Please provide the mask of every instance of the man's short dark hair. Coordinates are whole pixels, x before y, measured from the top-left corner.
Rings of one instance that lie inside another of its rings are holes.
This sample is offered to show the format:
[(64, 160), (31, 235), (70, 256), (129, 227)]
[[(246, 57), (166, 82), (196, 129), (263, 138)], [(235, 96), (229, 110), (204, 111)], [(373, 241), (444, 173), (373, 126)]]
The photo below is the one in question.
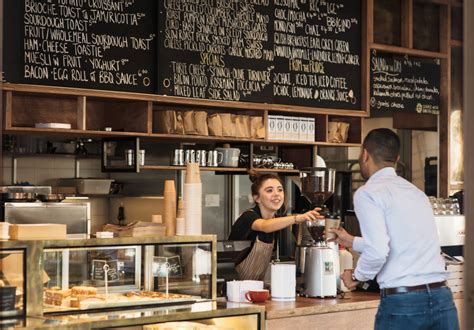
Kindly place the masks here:
[(374, 159), (374, 161), (378, 163), (383, 162), (388, 162), (395, 163), (399, 157), (400, 147), (400, 140), (396, 133), (389, 129), (385, 128), (380, 128), (372, 130), (368, 133), (363, 142), (363, 146)]

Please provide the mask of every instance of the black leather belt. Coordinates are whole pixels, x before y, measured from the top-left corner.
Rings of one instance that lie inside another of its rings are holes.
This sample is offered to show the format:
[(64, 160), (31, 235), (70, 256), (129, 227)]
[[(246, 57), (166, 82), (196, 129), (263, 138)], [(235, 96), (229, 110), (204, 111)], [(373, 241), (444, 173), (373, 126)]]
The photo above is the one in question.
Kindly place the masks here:
[(438, 282), (420, 285), (414, 286), (406, 286), (391, 288), (387, 288), (381, 289), (381, 295), (383, 296), (395, 294), (401, 294), (416, 291), (426, 290), (444, 287), (445, 287), (447, 282), (443, 281), (442, 282)]

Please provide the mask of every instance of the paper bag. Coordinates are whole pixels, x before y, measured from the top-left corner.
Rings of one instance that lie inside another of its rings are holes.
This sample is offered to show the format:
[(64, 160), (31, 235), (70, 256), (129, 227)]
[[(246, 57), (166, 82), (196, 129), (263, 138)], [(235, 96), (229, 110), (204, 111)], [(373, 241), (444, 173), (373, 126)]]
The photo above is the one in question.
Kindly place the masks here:
[(166, 110), (164, 111), (158, 111), (154, 112), (153, 120), (154, 120), (153, 126), (155, 127), (158, 133), (169, 134), (174, 134), (175, 130), (176, 114), (174, 110)]
[(203, 111), (195, 111), (194, 114), (194, 127), (198, 135), (202, 135), (207, 136), (209, 135), (207, 121), (207, 112)]
[(185, 133), (183, 118), (181, 112), (176, 112), (174, 129), (174, 133), (176, 134), (180, 134), (184, 135)]
[(184, 111), (182, 114), (183, 119), (184, 127), (185, 134), (190, 135), (197, 135), (198, 133), (195, 127), (194, 115), (194, 111), (190, 110), (192, 111)]
[(250, 117), (249, 115), (240, 115), (241, 120), (242, 124), (243, 132), (245, 138), (250, 138), (251, 136)]
[(220, 113), (219, 116), (221, 117), (222, 127), (222, 136), (232, 137), (234, 132), (233, 124), (232, 120), (231, 115), (230, 113)]
[(215, 113), (208, 116), (207, 122), (208, 126), (209, 135), (216, 136), (223, 136), (223, 131), (222, 122), (220, 114)]
[(232, 114), (231, 116), (233, 124), (233, 128), (234, 128), (232, 137), (238, 137), (243, 138), (241, 137), (246, 137), (245, 129), (245, 125), (243, 120), (243, 116), (241, 115), (236, 115)]
[(265, 137), (265, 130), (263, 122), (263, 118), (259, 116), (250, 116), (250, 138), (255, 139), (264, 139)]
[(328, 125), (328, 141), (332, 143), (344, 143), (347, 141), (350, 124), (345, 122), (329, 122)]

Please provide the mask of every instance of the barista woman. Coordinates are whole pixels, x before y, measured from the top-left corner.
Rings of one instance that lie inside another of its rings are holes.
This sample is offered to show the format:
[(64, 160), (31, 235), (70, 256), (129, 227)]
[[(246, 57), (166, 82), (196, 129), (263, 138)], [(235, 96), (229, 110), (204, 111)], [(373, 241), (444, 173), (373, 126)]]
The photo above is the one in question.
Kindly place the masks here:
[(232, 227), (229, 240), (251, 240), (252, 242), (250, 249), (241, 255), (236, 262), (236, 270), (241, 280), (263, 280), (268, 266), (271, 260), (274, 246), (274, 233), (289, 226), (310, 220), (315, 220), (321, 216), (318, 214), (319, 209), (311, 210), (303, 214), (295, 214), (287, 216), (277, 216), (280, 214), (285, 198), (282, 179), (276, 175), (272, 174), (265, 174), (261, 175), (251, 175), (250, 178), (252, 182), (251, 191), (256, 206), (242, 213)]

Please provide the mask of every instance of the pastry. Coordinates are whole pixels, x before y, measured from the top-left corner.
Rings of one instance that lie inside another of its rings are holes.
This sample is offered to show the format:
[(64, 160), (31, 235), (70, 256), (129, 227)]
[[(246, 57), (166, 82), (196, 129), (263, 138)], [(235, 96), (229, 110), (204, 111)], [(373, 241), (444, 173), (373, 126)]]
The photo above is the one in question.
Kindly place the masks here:
[(71, 292), (73, 296), (93, 296), (97, 294), (97, 288), (90, 286), (75, 286), (71, 288)]

